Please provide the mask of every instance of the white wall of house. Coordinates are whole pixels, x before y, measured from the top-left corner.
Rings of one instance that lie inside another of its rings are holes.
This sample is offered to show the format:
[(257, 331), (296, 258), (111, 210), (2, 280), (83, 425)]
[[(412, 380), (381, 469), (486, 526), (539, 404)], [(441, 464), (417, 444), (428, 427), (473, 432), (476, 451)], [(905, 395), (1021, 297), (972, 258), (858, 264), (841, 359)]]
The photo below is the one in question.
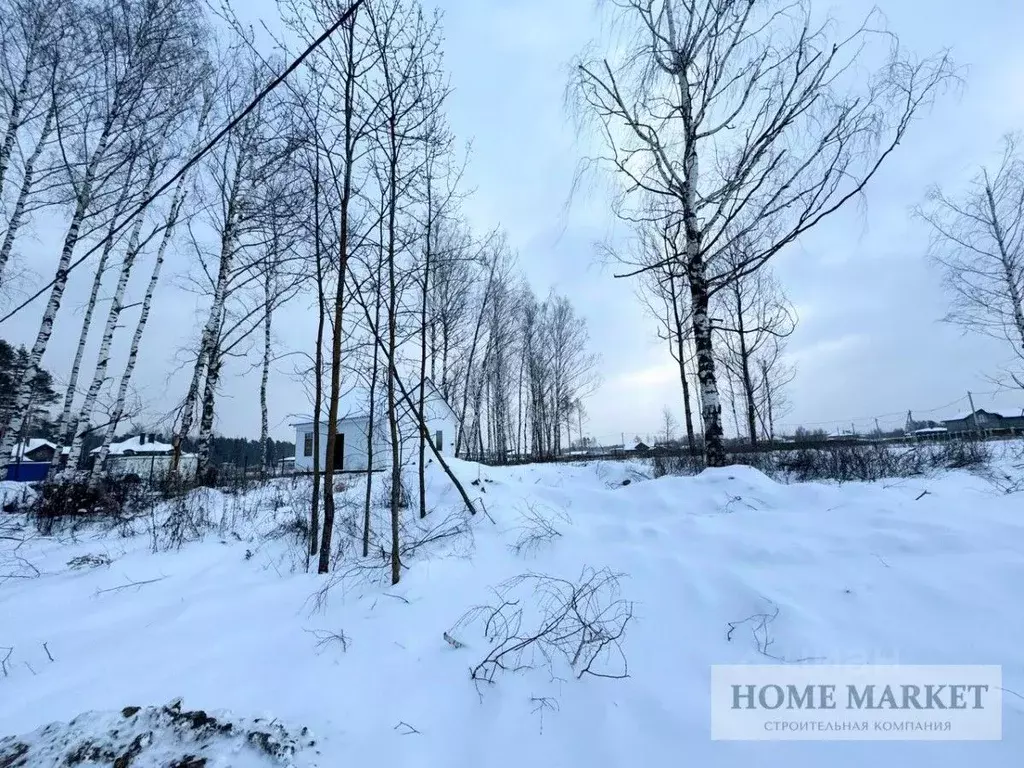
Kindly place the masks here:
[[(368, 452), (367, 433), (369, 420), (366, 416), (341, 420), (338, 425), (338, 434), (344, 436), (344, 451), (341, 471), (365, 471), (367, 467)], [(295, 467), (296, 471), (313, 471), (313, 438), (314, 425), (310, 423), (296, 424), (296, 450)], [(320, 423), (319, 454), (321, 471), (327, 464), (326, 454), (328, 435), (326, 419)]]
[[(452, 411), (438, 396), (428, 396), (425, 406), (425, 418), (432, 440), (445, 457), (454, 455), (458, 421)], [(367, 435), (369, 420), (367, 416), (339, 420), (338, 433), (344, 435), (344, 456), (341, 471), (366, 471), (368, 462), (368, 446)], [(373, 470), (383, 470), (391, 465), (390, 431), (384, 410), (379, 408), (374, 420)], [(418, 455), (418, 422), (412, 409), (399, 408), (399, 439), (404, 463), (414, 461)], [(296, 424), (296, 472), (313, 471), (313, 423)], [(327, 426), (325, 418), (320, 425), (320, 467), (326, 467)], [(425, 453), (429, 460), (433, 455), (428, 446)]]
[[(169, 455), (154, 454), (150, 455), (111, 455), (106, 458), (106, 471), (111, 477), (118, 478), (133, 475), (144, 481), (162, 479), (168, 476), (171, 472), (173, 457)], [(198, 466), (198, 458), (193, 454), (183, 454), (180, 458), (178, 470), (179, 474), (184, 477), (194, 477)]]

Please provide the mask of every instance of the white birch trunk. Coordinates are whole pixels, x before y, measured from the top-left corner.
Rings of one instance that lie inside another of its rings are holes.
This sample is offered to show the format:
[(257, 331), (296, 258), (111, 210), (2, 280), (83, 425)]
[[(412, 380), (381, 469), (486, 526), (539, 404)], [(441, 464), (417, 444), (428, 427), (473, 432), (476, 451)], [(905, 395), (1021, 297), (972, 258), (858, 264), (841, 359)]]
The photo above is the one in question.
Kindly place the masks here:
[(74, 250), (80, 236), (81, 227), (91, 204), (92, 188), (100, 161), (105, 154), (108, 146), (112, 123), (108, 121), (89, 160), (77, 198), (75, 210), (65, 236), (60, 257), (48, 300), (34, 344), (29, 357), (29, 362), (16, 389), (11, 421), (0, 442), (0, 456), (9, 456), (14, 443), (20, 438), (27, 406), (31, 395), (31, 384), (38, 372), (41, 360), (48, 346), (67, 282), (68, 272)]
[(217, 352), (211, 349), (211, 353), (204, 388), (198, 443), (197, 477), (201, 478), (209, 468), (212, 445), (216, 390), (219, 383), (219, 379), (222, 362)]
[(135, 157), (129, 163), (124, 186), (114, 209), (109, 230), (97, 264), (89, 299), (85, 311), (76, 352), (66, 386), (64, 401), (57, 429), (57, 449), (55, 455), (60, 459), (64, 447), (72, 444), (74, 439), (73, 430), (77, 428), (77, 423), (73, 425), (73, 408), (74, 400), (78, 393), (78, 380), (95, 310), (109, 258), (115, 244), (115, 234), (113, 230), (117, 226), (119, 218), (124, 211), (131, 192), (131, 177), (134, 169)]
[(144, 221), (144, 214), (139, 214), (132, 227), (128, 246), (123, 259), (121, 271), (109, 309), (100, 346), (93, 378), (80, 411), (70, 426), (74, 429), (68, 460), (68, 467), (77, 467), (81, 462), (84, 435), (80, 429), (81, 425), (90, 423), (93, 410), (101, 389), (107, 378), (112, 342), (123, 306), (124, 296), (134, 263), (140, 249), (141, 232)]
[(120, 381), (116, 398), (109, 422), (104, 432), (103, 441), (92, 469), (91, 481), (95, 483), (102, 475), (102, 469), (108, 456), (110, 447), (124, 412), (126, 397), (135, 368), (142, 339), (148, 320), (155, 291), (158, 284), (167, 247), (171, 240), (184, 198), (185, 178), (181, 179), (176, 188), (170, 212), (154, 264), (131, 343), (125, 368)]
[[(53, 130), (53, 123), (56, 111), (55, 106), (51, 105), (48, 111), (37, 143), (32, 153), (26, 161), (19, 193), (4, 235), (3, 243), (0, 247), (0, 285), (2, 285), (3, 275), (13, 249), (14, 242), (23, 220), (28, 199), (35, 181), (34, 174), (36, 165), (44, 150), (48, 139)], [(2, 179), (0, 179), (0, 187), (2, 187)]]
[[(234, 224), (234, 200), (229, 205), (227, 221), (223, 234), (217, 282), (215, 286), (213, 301), (201, 335), (200, 346), (189, 389), (182, 407), (181, 421), (173, 438), (174, 452), (172, 462), (172, 472), (177, 472), (182, 448), (182, 442), (191, 430), (195, 416), (195, 406), (204, 371), (212, 371), (216, 359), (215, 348), (220, 332), (230, 273), (233, 262)], [(210, 455), (200, 450), (197, 469), (197, 478)]]
[(24, 102), (28, 95), (28, 89), (33, 70), (27, 61), (25, 70), (16, 92), (13, 97), (3, 141), (0, 145), (0, 194), (2, 194), (4, 181), (8, 170), (18, 132), (21, 126), (21, 113)]
[(195, 402), (203, 369), (207, 368), (201, 416), (197, 470), (197, 478), (208, 466), (212, 437), (213, 415), (215, 392), (219, 377), (220, 362), (217, 346), (221, 331), (229, 278), (233, 264), (234, 238), (234, 209), (231, 205), (223, 235), (218, 277), (213, 300), (202, 336), (201, 347), (188, 397), (183, 411), (175, 460), (175, 469), (180, 451), (180, 441), (191, 430)]
[(986, 197), (990, 210), (994, 234), (1000, 251), (1000, 262), (1003, 272), (1015, 330), (1021, 346), (1018, 354), (1024, 358), (1024, 298), (1021, 294), (1021, 289), (1018, 263), (1016, 253), (1011, 253), (1007, 244), (1006, 235), (997, 208), (991, 183), (986, 181)]
[(263, 463), (265, 469), (271, 467), (271, 451), (269, 435), (268, 401), (268, 386), (272, 341), (272, 310), (274, 298), (274, 281), (272, 259), (276, 257), (276, 239), (275, 237), (274, 251), (275, 255), (267, 262), (264, 279), (264, 342), (260, 391), (261, 425), (261, 444), (263, 448)]

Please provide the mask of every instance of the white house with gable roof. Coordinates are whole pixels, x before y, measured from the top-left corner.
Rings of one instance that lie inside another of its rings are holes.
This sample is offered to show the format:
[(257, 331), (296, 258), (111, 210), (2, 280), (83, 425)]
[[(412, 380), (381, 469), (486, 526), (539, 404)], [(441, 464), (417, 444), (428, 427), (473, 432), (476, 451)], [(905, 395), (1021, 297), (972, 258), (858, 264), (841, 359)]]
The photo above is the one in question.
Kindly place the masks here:
[[(117, 478), (133, 477), (142, 480), (157, 479), (167, 476), (170, 472), (173, 456), (173, 445), (157, 440), (157, 435), (150, 433), (143, 433), (111, 444), (107, 455), (104, 469), (109, 476)], [(193, 454), (183, 453), (180, 458), (178, 470), (180, 475), (187, 477), (194, 475), (197, 467), (197, 457)], [(89, 452), (95, 461), (101, 452), (99, 447)]]
[[(386, 386), (377, 385), (371, 419), (369, 391), (365, 389), (352, 390), (341, 397), (333, 465), (335, 472), (365, 472), (372, 460), (372, 470), (379, 471), (391, 466), (391, 436), (387, 417)], [(459, 422), (457, 414), (429, 378), (425, 383), (424, 418), (432, 443), (444, 457), (454, 456)], [(419, 386), (409, 387), (409, 402), (397, 391), (398, 409), (399, 444), (404, 462), (412, 461), (418, 454), (419, 429), (418, 420)], [(310, 418), (293, 424), (296, 431), (295, 470), (300, 472), (313, 470), (315, 424)], [(327, 426), (326, 410), (321, 416), (319, 428), (319, 456), (321, 469), (326, 468)], [(425, 452), (428, 459), (434, 455), (428, 446)]]

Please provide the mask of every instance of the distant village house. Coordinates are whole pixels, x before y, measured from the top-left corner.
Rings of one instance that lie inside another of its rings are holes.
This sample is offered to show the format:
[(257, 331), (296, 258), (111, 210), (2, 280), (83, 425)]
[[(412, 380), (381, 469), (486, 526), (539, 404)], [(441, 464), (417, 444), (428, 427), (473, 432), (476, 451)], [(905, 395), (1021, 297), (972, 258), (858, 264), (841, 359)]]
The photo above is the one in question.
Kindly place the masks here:
[[(143, 433), (110, 445), (103, 469), (109, 477), (116, 479), (159, 480), (169, 475), (173, 464), (173, 445), (159, 441), (156, 434)], [(183, 453), (179, 458), (178, 473), (184, 477), (194, 477), (197, 467), (197, 458), (195, 454)], [(93, 462), (97, 461), (102, 449), (97, 448), (89, 452)]]
[[(372, 415), (372, 435), (368, 391), (356, 390), (346, 394), (339, 406), (339, 416), (333, 455), (331, 461), (333, 470), (340, 472), (365, 472), (372, 462), (372, 471), (380, 471), (391, 465), (391, 441), (384, 388), (380, 387), (376, 394)], [(433, 383), (428, 378), (425, 383), (424, 419), (432, 444), (442, 456), (454, 456), (459, 426), (457, 414)], [(399, 445), (405, 462), (418, 452), (419, 435), (418, 404), (419, 386), (411, 388), (409, 402), (401, 398), (398, 404)], [(315, 428), (312, 419), (293, 424), (296, 434), (295, 470), (300, 472), (313, 470)], [(327, 414), (323, 413), (319, 425), (319, 467), (325, 469), (327, 462)], [(426, 453), (428, 460), (434, 454), (428, 446)]]
[(978, 433), (989, 436), (1024, 434), (1024, 415), (1016, 416), (1008, 416), (978, 408), (974, 413), (955, 419), (943, 421), (946, 430), (951, 436)]

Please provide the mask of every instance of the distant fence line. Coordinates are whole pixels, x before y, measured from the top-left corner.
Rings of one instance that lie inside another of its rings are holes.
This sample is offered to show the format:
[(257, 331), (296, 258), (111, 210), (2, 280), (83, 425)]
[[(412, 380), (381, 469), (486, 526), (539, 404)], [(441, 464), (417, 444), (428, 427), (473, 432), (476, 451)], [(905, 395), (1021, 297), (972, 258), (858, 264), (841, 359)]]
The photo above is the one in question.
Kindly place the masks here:
[[(825, 439), (785, 440), (762, 440), (755, 443), (734, 439), (726, 439), (725, 444), (727, 453), (734, 454), (769, 453), (813, 449), (824, 450), (851, 446), (935, 443), (959, 440), (1010, 440), (1024, 437), (1024, 429), (1004, 429), (973, 432), (937, 433), (896, 436), (833, 436)], [(692, 450), (685, 440), (638, 448), (614, 446), (608, 447), (578, 448), (551, 455), (515, 455), (501, 456), (487, 452), (472, 459), (491, 466), (514, 465), (537, 463), (571, 463), (579, 461), (637, 459), (664, 457), (684, 457), (701, 458), (704, 442), (698, 437)]]

